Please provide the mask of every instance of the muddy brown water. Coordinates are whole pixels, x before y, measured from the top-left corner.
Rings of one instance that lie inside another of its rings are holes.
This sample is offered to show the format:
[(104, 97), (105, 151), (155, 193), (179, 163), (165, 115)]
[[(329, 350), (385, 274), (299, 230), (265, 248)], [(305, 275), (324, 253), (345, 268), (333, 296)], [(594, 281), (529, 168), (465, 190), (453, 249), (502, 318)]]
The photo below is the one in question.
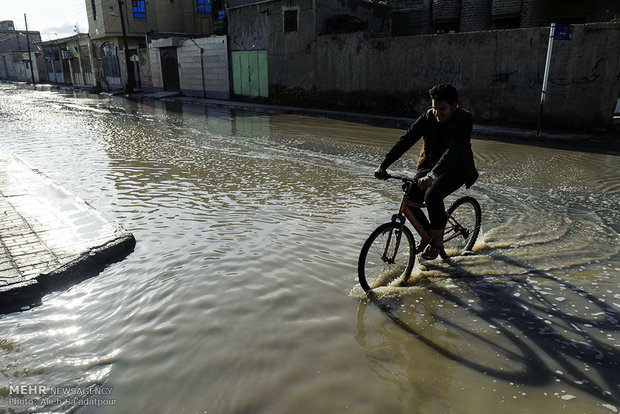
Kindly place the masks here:
[[(416, 264), (409, 286), (378, 289), (369, 300), (356, 283), (356, 260), (362, 243), (376, 226), (388, 220), (400, 201), (399, 184), (375, 180), (371, 172), (403, 131), (302, 116), (252, 113), (225, 108), (153, 101), (138, 103), (118, 98), (59, 92), (0, 83), (0, 146), (25, 160), (135, 234), (136, 251), (86, 281), (44, 297), (40, 305), (0, 316), (0, 410), (25, 410), (24, 401), (36, 412), (187, 413), (340, 413), (519, 412), (610, 413), (620, 410), (620, 287), (620, 157), (476, 139), (472, 142), (481, 176), (474, 188), (456, 193), (474, 195), (483, 207), (483, 232), (472, 256)], [(35, 385), (64, 391), (67, 395), (19, 394), (12, 386)], [(398, 171), (411, 171), (415, 166), (416, 147), (393, 167)]]

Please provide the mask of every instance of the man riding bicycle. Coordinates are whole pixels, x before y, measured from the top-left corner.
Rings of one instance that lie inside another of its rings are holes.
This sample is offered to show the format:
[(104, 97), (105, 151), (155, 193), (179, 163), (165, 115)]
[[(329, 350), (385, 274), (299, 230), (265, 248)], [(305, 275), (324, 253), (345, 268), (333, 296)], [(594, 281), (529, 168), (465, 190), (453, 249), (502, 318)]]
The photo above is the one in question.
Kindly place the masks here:
[(473, 118), (471, 114), (458, 106), (458, 91), (450, 84), (440, 84), (432, 87), (429, 91), (432, 106), (413, 123), (386, 155), (383, 161), (374, 173), (378, 179), (386, 179), (388, 175), (385, 170), (422, 138), (423, 142), (417, 165), (417, 172), (414, 178), (418, 180), (418, 185), (408, 197), (414, 201), (426, 204), (429, 217), (428, 221), (419, 207), (412, 210), (416, 217), (430, 233), (432, 242), (423, 250), (422, 258), (429, 260), (435, 259), (443, 250), (443, 234), (447, 219), (443, 199), (465, 184), (468, 189), (479, 177), (475, 166), (470, 142), (473, 126)]

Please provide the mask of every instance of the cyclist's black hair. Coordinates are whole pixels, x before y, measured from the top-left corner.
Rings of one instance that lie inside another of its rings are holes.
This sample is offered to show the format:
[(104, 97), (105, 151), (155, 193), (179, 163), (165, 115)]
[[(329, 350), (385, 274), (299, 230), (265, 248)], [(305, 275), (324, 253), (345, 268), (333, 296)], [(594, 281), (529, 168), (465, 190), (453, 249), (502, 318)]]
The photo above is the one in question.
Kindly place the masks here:
[(429, 90), (429, 94), (431, 98), (436, 101), (446, 101), (450, 105), (456, 104), (458, 101), (458, 93), (456, 89), (452, 85), (448, 84), (439, 84), (434, 86)]

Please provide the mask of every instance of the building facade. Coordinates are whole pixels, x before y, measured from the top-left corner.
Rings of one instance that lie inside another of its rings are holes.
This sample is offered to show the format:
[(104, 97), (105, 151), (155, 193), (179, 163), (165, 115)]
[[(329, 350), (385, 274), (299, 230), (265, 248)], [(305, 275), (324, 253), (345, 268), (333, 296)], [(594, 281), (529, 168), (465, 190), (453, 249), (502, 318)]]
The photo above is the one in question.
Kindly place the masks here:
[[(37, 31), (31, 31), (15, 30), (12, 21), (2, 21), (0, 24), (0, 80), (9, 80), (27, 82), (32, 82), (34, 73), (34, 81), (37, 82), (39, 74), (37, 70), (36, 62), (41, 56), (35, 44), (41, 41), (41, 34)], [(30, 49), (30, 57), (27, 51)], [(31, 71), (31, 64), (33, 66)]]
[[(166, 33), (189, 34), (193, 36), (209, 35), (214, 31), (220, 10), (209, 0), (85, 0), (89, 24), (89, 34), (92, 40), (96, 75), (104, 89), (122, 89), (128, 82), (128, 73), (132, 73), (134, 87), (153, 87), (153, 83), (147, 39), (147, 35), (157, 33)], [(121, 15), (125, 20), (125, 37), (121, 23)], [(129, 62), (126, 61), (125, 42), (127, 42)]]
[[(370, 33), (374, 36), (389, 36), (389, 14), (387, 5), (368, 1), (312, 0), (273, 0), (253, 2), (239, 0), (228, 3), (227, 15), (229, 20), (228, 27), (231, 49), (231, 61), (234, 95), (264, 98), (270, 97), (273, 93), (272, 89), (294, 82), (312, 82), (311, 78), (303, 75), (313, 73), (302, 57), (312, 58), (310, 45), (322, 36), (326, 38), (333, 35), (358, 32)], [(292, 76), (299, 77), (301, 72), (303, 78), (293, 79)]]
[(92, 46), (88, 34), (82, 33), (70, 37), (42, 42), (38, 44), (43, 53), (44, 63), (43, 69), (48, 83), (71, 85), (79, 87), (97, 87), (97, 81), (95, 77), (94, 65), (92, 57)]

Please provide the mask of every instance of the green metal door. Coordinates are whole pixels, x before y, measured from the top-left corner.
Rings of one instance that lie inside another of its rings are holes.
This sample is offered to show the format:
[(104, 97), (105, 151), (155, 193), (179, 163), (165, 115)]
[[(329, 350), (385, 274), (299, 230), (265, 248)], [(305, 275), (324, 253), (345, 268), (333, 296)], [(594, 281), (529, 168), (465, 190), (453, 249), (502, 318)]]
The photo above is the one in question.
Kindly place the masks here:
[(267, 51), (241, 51), (237, 52), (232, 52), (233, 80), (233, 90), (236, 95), (250, 96), (255, 97), (268, 97), (268, 64)]

